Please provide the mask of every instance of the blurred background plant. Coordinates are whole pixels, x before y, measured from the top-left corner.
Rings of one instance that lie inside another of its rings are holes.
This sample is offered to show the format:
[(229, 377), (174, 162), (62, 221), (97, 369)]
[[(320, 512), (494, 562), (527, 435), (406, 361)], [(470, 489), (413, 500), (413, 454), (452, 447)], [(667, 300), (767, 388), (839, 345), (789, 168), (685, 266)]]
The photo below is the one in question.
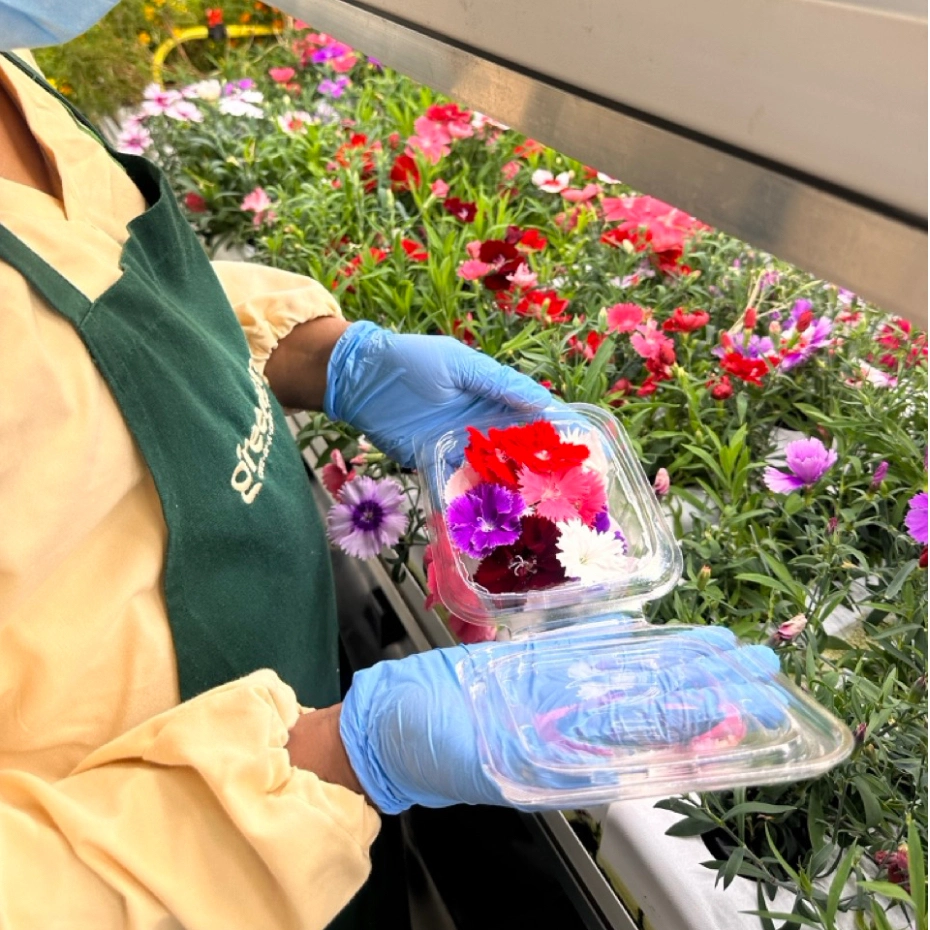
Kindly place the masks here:
[[(208, 25), (211, 20), (232, 24), (272, 25), (283, 28), (286, 18), (278, 11), (256, 0), (139, 0), (122, 0), (102, 20), (80, 37), (64, 45), (35, 50), (35, 58), (46, 76), (85, 113), (93, 119), (115, 118), (122, 109), (139, 104), (143, 90), (152, 80), (153, 55), (159, 45), (185, 28)], [(183, 43), (169, 55), (165, 69), (165, 83), (184, 83), (220, 70), (227, 65), (246, 75), (255, 58), (254, 51), (276, 41), (261, 38)]]

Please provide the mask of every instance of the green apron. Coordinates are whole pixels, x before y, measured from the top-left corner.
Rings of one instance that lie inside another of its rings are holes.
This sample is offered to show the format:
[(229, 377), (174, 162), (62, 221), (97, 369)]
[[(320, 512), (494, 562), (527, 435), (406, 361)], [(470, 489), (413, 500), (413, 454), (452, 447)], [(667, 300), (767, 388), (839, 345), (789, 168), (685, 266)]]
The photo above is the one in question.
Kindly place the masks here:
[[(129, 224), (129, 237), (120, 256), (121, 278), (92, 302), (0, 224), (0, 258), (18, 270), (45, 300), (74, 326), (114, 396), (155, 481), (168, 530), (164, 583), (182, 700), (261, 668), (270, 668), (294, 688), (302, 705), (324, 707), (339, 701), (336, 610), (328, 546), (301, 457), (291, 437), (282, 410), (253, 365), (243, 331), (199, 241), (184, 218), (159, 169), (143, 158), (114, 153), (144, 196), (149, 208)], [(61, 99), (83, 126), (98, 134), (67, 102), (14, 56), (4, 56)]]

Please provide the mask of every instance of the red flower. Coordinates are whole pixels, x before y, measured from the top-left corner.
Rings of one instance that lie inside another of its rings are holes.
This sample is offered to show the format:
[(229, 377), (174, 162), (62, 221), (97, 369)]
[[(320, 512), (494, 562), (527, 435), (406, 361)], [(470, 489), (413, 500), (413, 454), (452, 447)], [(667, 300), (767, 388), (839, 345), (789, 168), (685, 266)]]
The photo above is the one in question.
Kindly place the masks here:
[(672, 315), (662, 323), (662, 329), (667, 332), (692, 332), (706, 325), (710, 319), (710, 315), (702, 309), (690, 312), (686, 311), (681, 307), (676, 307)]
[(428, 253), (424, 246), (414, 240), (404, 238), (401, 241), (401, 246), (409, 258), (413, 261), (422, 262), (427, 261), (428, 257)]
[(589, 456), (589, 449), (583, 445), (563, 442), (553, 424), (546, 420), (538, 420), (522, 426), (515, 426), (500, 430), (493, 428), (489, 430), (489, 437), (508, 458), (535, 473), (546, 474), (563, 471), (581, 464)]
[(184, 197), (184, 203), (187, 209), (193, 213), (203, 213), (207, 211), (207, 202), (200, 194), (193, 192), (187, 192)]
[(745, 357), (736, 352), (729, 351), (725, 353), (721, 360), (721, 367), (727, 372), (754, 386), (762, 387), (762, 377), (769, 372), (769, 364), (764, 359), (754, 359)]
[(569, 350), (571, 354), (581, 354), (588, 362), (594, 359), (599, 348), (607, 336), (590, 330), (583, 343), (577, 336), (571, 336), (568, 342)]
[(561, 323), (566, 322), (571, 318), (564, 311), (569, 303), (568, 299), (559, 298), (555, 291), (549, 290), (544, 291), (530, 290), (518, 301), (514, 309), (518, 315), (533, 318), (542, 322), (551, 323)]
[(514, 245), (506, 240), (487, 240), (481, 243), (476, 256), (478, 260), (494, 267), (494, 270), (483, 278), (483, 283), (490, 291), (502, 291), (510, 287), (508, 276), (514, 274), (523, 262), (523, 258)]
[(459, 339), (467, 345), (472, 346), (476, 343), (476, 334), (474, 328), (474, 319), (473, 314), (467, 313), (465, 319), (457, 319), (453, 320), (452, 329), (452, 335)]
[(400, 192), (407, 191), (419, 186), (421, 178), (415, 159), (406, 154), (401, 154), (395, 159), (390, 172), (390, 179), (394, 190)]
[(521, 157), (527, 157), (534, 154), (539, 154), (545, 152), (545, 146), (535, 140), (527, 138), (524, 142), (517, 145), (514, 150), (515, 155)]
[(706, 382), (706, 387), (710, 389), (711, 397), (715, 400), (721, 401), (727, 399), (732, 395), (734, 390), (732, 384), (728, 375), (725, 374), (718, 377), (713, 377)]
[(894, 852), (882, 851), (876, 852), (874, 858), (879, 867), (886, 868), (888, 880), (903, 887), (906, 891), (910, 893), (909, 859), (907, 845), (901, 845)]
[(631, 393), (633, 386), (629, 379), (625, 378), (619, 378), (608, 390), (608, 397), (612, 405), (616, 405), (624, 397)]
[(209, 28), (213, 28), (223, 24), (223, 12), (221, 8), (209, 8), (205, 10), (207, 24)]
[(548, 245), (548, 241), (537, 229), (529, 229), (522, 234), (517, 244), (517, 248), (523, 251), (536, 251), (543, 250)]
[(475, 203), (471, 202), (465, 202), (456, 197), (447, 197), (443, 202), (444, 209), (461, 221), (467, 223), (473, 222), (477, 213), (477, 207)]
[[(469, 441), (464, 451), (465, 459), (485, 481), (501, 484), (513, 490), (518, 488), (517, 476), (520, 465), (503, 451), (495, 440), (486, 436), (474, 427), (469, 426), (465, 428), (469, 436)], [(491, 430), (490, 433), (502, 432), (498, 430)]]
[(565, 571), (558, 558), (557, 543), (561, 534), (553, 522), (537, 516), (526, 516), (521, 520), (521, 535), (514, 544), (499, 547), (481, 562), (472, 579), (491, 593), (519, 592), (544, 589), (562, 583), (566, 578)]
[(366, 192), (371, 192), (377, 187), (377, 181), (374, 177), (376, 170), (376, 153), (381, 151), (381, 141), (376, 141), (369, 146), (367, 136), (363, 133), (354, 133), (347, 142), (342, 144), (336, 152), (334, 158), (335, 163), (344, 167), (350, 167), (353, 158), (359, 158), (359, 168), (362, 179), (366, 181), (364, 188)]
[(637, 229), (626, 226), (618, 226), (605, 231), (600, 238), (601, 243), (615, 247), (622, 247), (623, 243), (629, 241), (634, 247), (637, 252), (642, 252), (647, 248), (648, 240), (647, 236), (641, 236)]

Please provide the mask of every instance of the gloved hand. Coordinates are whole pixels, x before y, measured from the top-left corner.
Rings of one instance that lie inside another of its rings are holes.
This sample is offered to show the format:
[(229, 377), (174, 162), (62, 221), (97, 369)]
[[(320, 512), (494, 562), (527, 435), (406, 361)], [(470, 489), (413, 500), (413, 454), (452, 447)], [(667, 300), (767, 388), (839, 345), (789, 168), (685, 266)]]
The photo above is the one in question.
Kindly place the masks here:
[[(435, 650), (384, 662), (357, 673), (341, 707), (340, 732), (351, 764), (367, 796), (384, 813), (398, 813), (415, 804), (437, 808), (457, 803), (510, 805), (481, 765), (478, 734), (459, 674), (475, 679), (493, 663), (512, 661), (525, 665), (510, 697), (511, 705), (533, 709), (534, 727), (483, 724), (485, 741), (495, 757), (525, 758), (525, 741), (537, 740), (569, 764), (595, 763), (621, 746), (684, 744), (713, 728), (735, 712), (763, 727), (776, 727), (785, 720), (783, 696), (771, 680), (780, 668), (776, 654), (764, 646), (739, 646), (731, 632), (718, 628), (694, 628), (675, 635), (663, 646), (661, 670), (635, 650), (620, 650), (587, 669), (565, 669), (556, 652), (566, 641), (547, 638), (529, 643), (489, 643)], [(552, 768), (547, 779), (550, 789), (582, 787), (577, 776), (565, 776)], [(546, 806), (535, 802), (526, 809)]]
[(355, 322), (337, 341), (328, 364), (324, 411), (332, 419), (346, 422), (365, 434), (376, 447), (406, 467), (414, 466), (414, 441), (419, 437), (463, 426), (482, 417), (515, 410), (534, 415), (553, 402), (550, 393), (529, 378), (450, 337), (396, 334), (368, 322)]

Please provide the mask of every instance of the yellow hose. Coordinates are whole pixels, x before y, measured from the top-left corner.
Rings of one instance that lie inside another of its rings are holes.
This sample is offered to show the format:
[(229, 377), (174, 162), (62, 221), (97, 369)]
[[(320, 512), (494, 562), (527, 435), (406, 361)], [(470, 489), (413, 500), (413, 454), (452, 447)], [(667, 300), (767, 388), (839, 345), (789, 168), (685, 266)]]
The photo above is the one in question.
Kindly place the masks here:
[[(152, 73), (154, 81), (160, 85), (162, 81), (164, 63), (169, 53), (182, 43), (193, 40), (200, 40), (208, 38), (209, 32), (207, 26), (195, 26), (178, 30), (173, 36), (160, 44), (153, 54)], [(233, 24), (226, 27), (226, 33), (229, 38), (237, 38), (274, 35), (280, 34), (283, 30), (274, 26)]]

